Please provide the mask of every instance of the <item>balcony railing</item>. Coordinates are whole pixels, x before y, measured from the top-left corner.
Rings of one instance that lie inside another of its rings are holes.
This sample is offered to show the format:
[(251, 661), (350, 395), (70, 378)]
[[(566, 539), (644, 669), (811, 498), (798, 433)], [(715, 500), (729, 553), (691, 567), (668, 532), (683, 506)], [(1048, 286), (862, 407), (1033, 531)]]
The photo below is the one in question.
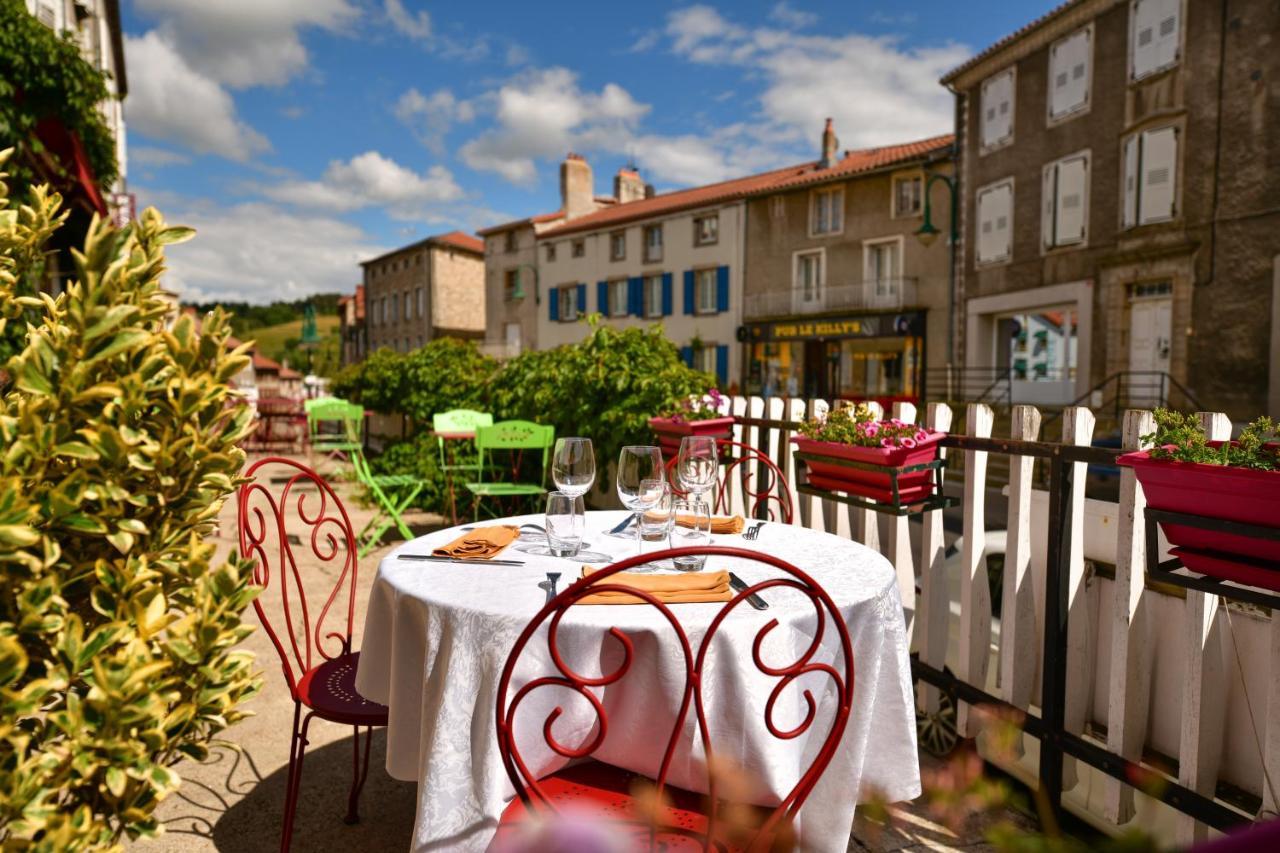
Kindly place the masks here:
[(826, 285), (816, 288), (793, 287), (746, 295), (744, 302), (744, 313), (747, 318), (753, 318), (839, 311), (880, 310), (893, 310), (917, 304), (917, 278), (909, 277), (865, 281), (842, 285)]

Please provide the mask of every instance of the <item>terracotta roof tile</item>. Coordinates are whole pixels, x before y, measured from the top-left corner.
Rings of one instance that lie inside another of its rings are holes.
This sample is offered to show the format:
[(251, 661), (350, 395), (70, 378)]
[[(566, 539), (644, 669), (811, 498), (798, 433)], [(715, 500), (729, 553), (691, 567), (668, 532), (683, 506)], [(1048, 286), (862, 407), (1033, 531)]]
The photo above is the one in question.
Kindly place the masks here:
[(483, 242), (475, 236), (461, 231), (454, 231), (428, 238), (428, 242), (448, 245), (481, 254), (484, 250)]
[(962, 74), (1029, 33), (1041, 27), (1083, 0), (1067, 0), (1043, 15), (997, 41), (945, 75), (940, 82), (944, 85), (948, 85)]
[(818, 169), (816, 162), (804, 173), (788, 178), (782, 178), (766, 188), (753, 194), (783, 190), (827, 181), (865, 172), (872, 171), (899, 163), (947, 151), (954, 144), (954, 135), (947, 134), (897, 145), (851, 151), (846, 151), (844, 157), (828, 169)]
[(551, 212), (545, 213), (510, 221), (480, 229), (476, 232), (482, 237), (518, 226), (533, 224), (539, 224), (561, 218), (564, 214), (563, 209)]
[(281, 370), (281, 365), (274, 360), (262, 355), (255, 349), (252, 354), (253, 366), (255, 371), (278, 372)]

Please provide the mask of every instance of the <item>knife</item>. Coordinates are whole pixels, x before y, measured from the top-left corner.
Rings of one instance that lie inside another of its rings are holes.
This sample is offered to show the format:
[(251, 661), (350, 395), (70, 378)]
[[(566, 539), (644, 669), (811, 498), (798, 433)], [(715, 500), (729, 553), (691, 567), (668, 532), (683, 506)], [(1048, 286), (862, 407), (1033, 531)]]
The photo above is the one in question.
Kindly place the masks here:
[[(754, 592), (747, 596), (746, 601), (754, 608), (758, 610), (763, 610), (768, 609), (769, 605), (761, 596)], [(731, 587), (740, 593), (746, 591), (750, 586), (735, 574), (731, 572), (729, 576)]]
[(611, 535), (617, 535), (621, 533), (625, 530), (636, 520), (636, 513), (630, 513), (625, 520), (607, 532)]
[(396, 559), (469, 564), (516, 566), (523, 566), (525, 561), (494, 559), (461, 558), (442, 556), (414, 554), (397, 554)]

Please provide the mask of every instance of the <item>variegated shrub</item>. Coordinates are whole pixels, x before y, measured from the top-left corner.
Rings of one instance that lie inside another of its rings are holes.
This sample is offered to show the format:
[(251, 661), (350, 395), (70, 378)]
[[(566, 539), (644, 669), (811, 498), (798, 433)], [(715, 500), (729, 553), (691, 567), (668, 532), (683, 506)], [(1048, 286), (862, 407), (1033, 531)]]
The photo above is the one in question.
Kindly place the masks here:
[(223, 346), (230, 329), (222, 317), (210, 315), (198, 336), (190, 317), (165, 327), (170, 306), (160, 288), (164, 246), (190, 237), (189, 229), (168, 227), (154, 209), (120, 231), (95, 219), (77, 261), (76, 278), (57, 299), (22, 295), (45, 242), (60, 223), (58, 195), (37, 189), (29, 206), (14, 210), (0, 188), (0, 323), (23, 323), (23, 349), (7, 363), (0, 412), (0, 849), (57, 851), (115, 849), (125, 837), (157, 833), (155, 806), (180, 783), (171, 766), (184, 756), (203, 758), (211, 736), (244, 715), (236, 707), (260, 686), (249, 655), (234, 648), (248, 631), (240, 616), (253, 597), (247, 567), (236, 561), (214, 566), (214, 547), (206, 542), (222, 503), (232, 492), (244, 459), (236, 443), (249, 427), (249, 412), (227, 384), (248, 358)]

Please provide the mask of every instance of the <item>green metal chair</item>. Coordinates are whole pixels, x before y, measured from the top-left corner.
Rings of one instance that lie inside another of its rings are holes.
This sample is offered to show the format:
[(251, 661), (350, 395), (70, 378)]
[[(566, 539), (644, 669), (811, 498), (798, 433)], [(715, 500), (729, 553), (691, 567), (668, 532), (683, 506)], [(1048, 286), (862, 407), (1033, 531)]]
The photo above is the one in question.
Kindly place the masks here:
[(444, 474), (450, 514), (454, 525), (458, 522), (455, 498), (454, 471), (468, 471), (472, 478), (478, 479), (480, 466), (478, 455), (475, 462), (456, 463), (456, 453), (452, 455), (455, 461), (450, 462), (446, 447), (447, 442), (469, 441), (474, 445), (476, 428), (492, 426), (494, 417), (488, 413), (467, 409), (456, 409), (433, 415), (433, 431), (437, 438), (440, 461), (440, 469)]
[(361, 449), (357, 447), (350, 455), (357, 478), (370, 492), (376, 505), (375, 514), (357, 536), (359, 557), (363, 557), (379, 543), (383, 534), (394, 525), (406, 542), (414, 537), (412, 532), (403, 520), (402, 513), (412, 505), (424, 486), (422, 480), (412, 475), (373, 475)]
[[(544, 495), (550, 451), (554, 441), (554, 427), (520, 420), (511, 420), (477, 428), (475, 440), (479, 458), (476, 482), (467, 482), (466, 487), (473, 497), (473, 516), (478, 521), (481, 501), (491, 499), (501, 503), (502, 499)], [(538, 483), (518, 481), (524, 451), (541, 451)], [(485, 473), (504, 470), (511, 472), (511, 482), (485, 481)], [(507, 465), (496, 464), (493, 457), (494, 451), (508, 453)]]
[(361, 449), (364, 414), (362, 406), (336, 398), (323, 398), (304, 402), (308, 426), (309, 445), (312, 452), (320, 452), (334, 458), (350, 457)]

